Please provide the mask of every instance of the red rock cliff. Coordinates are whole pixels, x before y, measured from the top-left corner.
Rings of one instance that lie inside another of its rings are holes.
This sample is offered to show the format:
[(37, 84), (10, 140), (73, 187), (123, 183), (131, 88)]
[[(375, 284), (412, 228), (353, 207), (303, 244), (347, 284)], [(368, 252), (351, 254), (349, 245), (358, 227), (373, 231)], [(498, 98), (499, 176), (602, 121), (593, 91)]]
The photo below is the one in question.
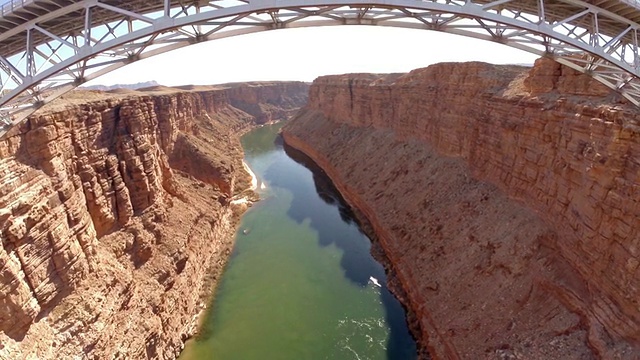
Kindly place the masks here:
[(420, 342), (437, 359), (478, 358), (541, 359), (639, 358), (640, 331), (640, 248), (640, 112), (587, 78), (543, 58), (532, 69), (476, 63), (435, 65), (406, 74), (380, 76), (364, 74), (319, 77), (311, 86), (309, 103), (284, 130), (285, 141), (314, 158), (329, 174), (350, 203), (371, 223), (373, 234), (384, 248), (396, 280), (406, 291), (406, 299)]
[[(0, 141), (0, 232), (2, 239), (0, 250), (0, 358), (72, 358), (86, 355), (91, 358), (174, 358), (183, 346), (183, 341), (194, 331), (195, 319), (225, 263), (231, 249), (236, 222), (244, 207), (229, 202), (249, 187), (250, 177), (243, 169), (239, 134), (256, 122), (256, 117), (232, 106), (225, 88), (186, 92), (159, 88), (140, 92), (118, 92), (109, 94), (92, 91), (78, 91), (31, 118)], [(282, 112), (301, 105), (307, 89), (285, 83), (264, 84), (283, 101)], [(257, 83), (242, 91), (248, 103), (262, 99), (252, 93), (262, 91)], [(277, 100), (269, 105), (277, 110)]]
[(225, 91), (231, 105), (254, 116), (257, 123), (263, 124), (273, 120), (287, 118), (295, 113), (300, 108), (301, 104), (305, 104), (307, 100), (309, 84), (301, 82), (287, 82), (285, 83), (276, 83), (272, 86), (269, 86), (264, 83), (251, 83), (227, 84)]

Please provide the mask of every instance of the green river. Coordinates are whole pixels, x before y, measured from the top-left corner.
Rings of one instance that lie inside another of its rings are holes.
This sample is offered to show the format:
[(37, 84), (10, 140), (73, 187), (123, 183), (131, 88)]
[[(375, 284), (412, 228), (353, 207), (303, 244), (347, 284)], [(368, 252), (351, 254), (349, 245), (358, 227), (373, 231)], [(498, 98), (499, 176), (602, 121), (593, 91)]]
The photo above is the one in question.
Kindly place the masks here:
[(197, 338), (188, 342), (180, 360), (205, 359), (225, 360), (284, 359), (416, 359), (416, 346), (408, 331), (403, 308), (387, 289), (383, 267), (372, 258), (369, 251), (371, 243), (360, 231), (343, 202), (327, 181), (287, 155), (277, 137), (282, 123), (255, 129), (241, 138), (246, 162), (257, 176), (261, 199), (244, 216), (236, 237), (235, 247), (215, 296), (206, 313)]

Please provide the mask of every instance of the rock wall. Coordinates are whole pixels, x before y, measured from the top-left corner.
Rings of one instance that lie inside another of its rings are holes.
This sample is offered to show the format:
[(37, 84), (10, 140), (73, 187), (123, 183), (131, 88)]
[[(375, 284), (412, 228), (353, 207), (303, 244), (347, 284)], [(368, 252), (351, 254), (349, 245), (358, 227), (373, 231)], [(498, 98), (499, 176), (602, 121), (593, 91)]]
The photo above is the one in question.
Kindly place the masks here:
[(310, 155), (327, 171), (346, 198), (372, 224), (373, 232), (385, 251), (398, 284), (408, 293), (404, 301), (417, 319), (414, 327), (422, 345), (437, 359), (551, 359), (636, 359), (640, 353), (639, 261), (640, 221), (640, 112), (592, 80), (543, 58), (532, 69), (476, 63), (435, 65), (409, 73), (382, 76), (359, 74), (320, 77), (311, 85), (309, 103), (283, 131), (286, 143)]
[(289, 82), (285, 83), (276, 83), (278, 86), (267, 86), (263, 83), (251, 83), (227, 84), (225, 91), (231, 105), (248, 113), (254, 116), (259, 124), (263, 124), (275, 120), (285, 118), (294, 115), (301, 105), (306, 103), (308, 95), (308, 89), (310, 84), (302, 82)]
[[(92, 91), (78, 91), (34, 116), (18, 128), (12, 129), (0, 143), (0, 359), (33, 358), (175, 358), (187, 337), (195, 330), (195, 321), (230, 253), (236, 224), (246, 206), (231, 204), (230, 200), (247, 192), (251, 179), (243, 167), (239, 135), (261, 119), (232, 106), (226, 88), (202, 91), (154, 90), (110, 94)], [(275, 99), (269, 106), (284, 112), (303, 104), (307, 88), (285, 83), (265, 83), (271, 94), (278, 94), (282, 107)], [(239, 84), (234, 88), (236, 100), (247, 95), (247, 102), (262, 101), (260, 84), (253, 84), (244, 91)]]

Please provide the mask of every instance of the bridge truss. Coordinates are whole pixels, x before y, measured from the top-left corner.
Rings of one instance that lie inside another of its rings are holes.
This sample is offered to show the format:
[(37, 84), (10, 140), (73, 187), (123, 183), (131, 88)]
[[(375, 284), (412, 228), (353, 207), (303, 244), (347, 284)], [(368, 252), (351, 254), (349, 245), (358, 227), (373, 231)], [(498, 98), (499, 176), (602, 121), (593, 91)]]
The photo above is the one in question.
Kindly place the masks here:
[(542, 56), (548, 56), (569, 67), (589, 75), (610, 88), (619, 92), (633, 104), (640, 105), (640, 60), (638, 52), (638, 31), (640, 19), (640, 5), (633, 0), (353, 0), (323, 0), (307, 1), (285, 0), (129, 0), (14, 0), (3, 5), (0, 11), (0, 136), (45, 104), (84, 83), (128, 64), (189, 45), (222, 38), (268, 30), (305, 27), (341, 25), (376, 25), (440, 31), (496, 42)]

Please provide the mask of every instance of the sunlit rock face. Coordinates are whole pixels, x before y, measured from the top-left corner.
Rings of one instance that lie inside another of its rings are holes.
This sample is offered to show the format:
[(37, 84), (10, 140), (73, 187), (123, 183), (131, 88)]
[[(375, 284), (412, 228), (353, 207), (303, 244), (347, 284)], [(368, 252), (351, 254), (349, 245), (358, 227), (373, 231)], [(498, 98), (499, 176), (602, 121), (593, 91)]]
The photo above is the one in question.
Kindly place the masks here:
[(434, 358), (587, 359), (635, 359), (640, 352), (639, 262), (640, 218), (640, 111), (590, 78), (542, 58), (531, 68), (473, 63), (444, 63), (402, 74), (385, 75), (355, 74), (320, 77), (311, 85), (309, 103), (284, 130), (285, 142), (311, 156), (325, 169), (348, 200), (371, 224), (371, 232), (384, 249), (396, 277), (391, 280), (406, 291), (405, 303), (415, 315), (414, 327), (422, 345)]
[[(274, 82), (192, 89), (151, 88), (140, 92), (122, 91), (111, 92), (79, 91), (46, 108), (0, 140), (0, 292), (0, 358), (72, 358), (86, 354), (91, 358), (174, 358), (195, 328), (195, 319), (229, 255), (235, 226), (243, 208), (231, 205), (229, 200), (248, 189), (251, 179), (243, 168), (239, 135), (257, 123), (284, 117), (306, 102), (307, 84)], [(231, 99), (256, 106), (246, 112), (231, 105)]]

